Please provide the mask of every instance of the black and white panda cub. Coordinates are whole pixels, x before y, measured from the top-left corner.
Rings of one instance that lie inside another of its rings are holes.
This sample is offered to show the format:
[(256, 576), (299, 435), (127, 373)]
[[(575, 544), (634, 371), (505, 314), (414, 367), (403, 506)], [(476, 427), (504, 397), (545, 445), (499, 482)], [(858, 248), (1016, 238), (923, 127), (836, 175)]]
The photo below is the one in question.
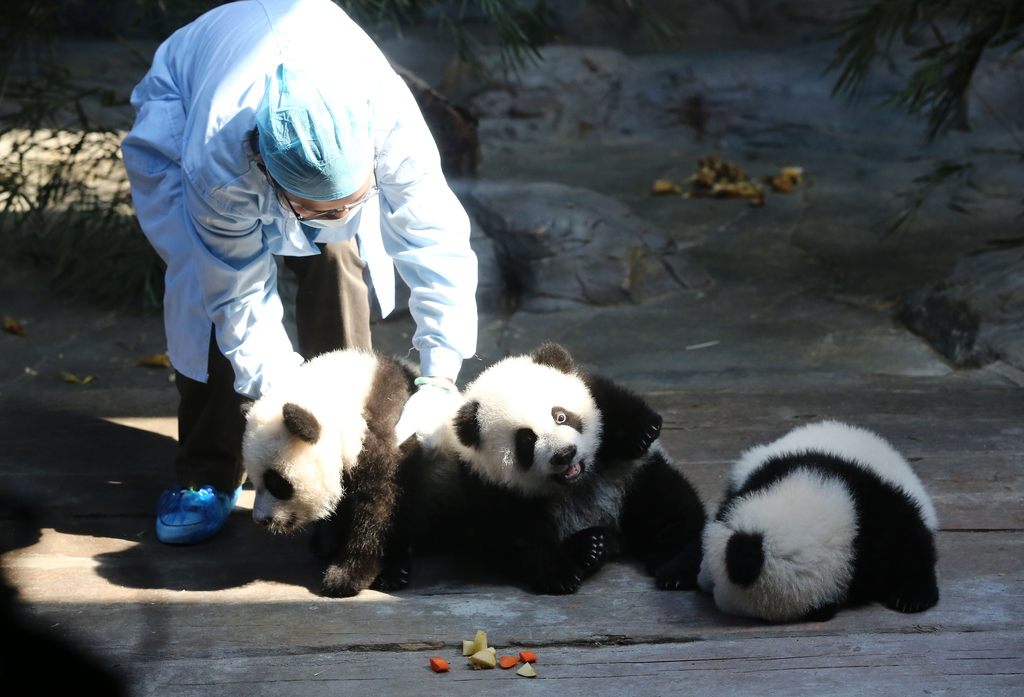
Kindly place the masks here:
[(935, 574), (936, 552), (933, 535), (938, 526), (935, 510), (918, 477), (891, 445), (872, 432), (834, 421), (825, 421), (799, 427), (777, 441), (746, 451), (734, 466), (726, 496), (704, 534), (704, 553), (699, 580), (702, 591), (713, 592), (716, 603), (724, 612), (774, 621), (829, 620), (841, 606), (877, 600), (901, 612), (920, 612), (936, 605), (939, 595)]
[(404, 587), (408, 582), (410, 545), (408, 492), (413, 489), (419, 458), (419, 443), (414, 437), (399, 446), (394, 428), (413, 389), (414, 372), (396, 361), (370, 351), (344, 350), (323, 354), (300, 366), (291, 378), (271, 387), (247, 412), (242, 452), (245, 469), (256, 490), (253, 519), (275, 533), (289, 533), (317, 520), (313, 542), (314, 552), (331, 559), (321, 584), (325, 596), (350, 597), (373, 584), (383, 590)]
[(603, 378), (580, 371), (565, 348), (549, 342), (529, 355), (507, 358), (487, 369), (464, 390), (464, 404), (455, 415), (446, 445), (455, 465), (446, 471), (453, 480), (443, 488), (461, 492), (441, 514), (444, 536), (459, 531), (467, 538), (461, 544), (496, 563), (501, 570), (544, 594), (571, 594), (623, 543), (626, 552), (643, 560), (662, 589), (695, 589), (705, 512), (691, 484), (675, 469), (657, 440), (663, 420), (639, 396)]

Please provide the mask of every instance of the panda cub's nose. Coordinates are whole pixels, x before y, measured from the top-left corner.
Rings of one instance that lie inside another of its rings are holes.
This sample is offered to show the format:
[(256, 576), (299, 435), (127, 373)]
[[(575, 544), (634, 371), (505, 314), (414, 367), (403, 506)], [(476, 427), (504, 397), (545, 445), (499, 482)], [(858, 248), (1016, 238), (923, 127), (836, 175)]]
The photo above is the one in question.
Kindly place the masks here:
[(564, 468), (571, 465), (577, 453), (577, 447), (574, 445), (570, 445), (555, 453), (552, 455), (550, 462), (553, 467), (560, 468)]

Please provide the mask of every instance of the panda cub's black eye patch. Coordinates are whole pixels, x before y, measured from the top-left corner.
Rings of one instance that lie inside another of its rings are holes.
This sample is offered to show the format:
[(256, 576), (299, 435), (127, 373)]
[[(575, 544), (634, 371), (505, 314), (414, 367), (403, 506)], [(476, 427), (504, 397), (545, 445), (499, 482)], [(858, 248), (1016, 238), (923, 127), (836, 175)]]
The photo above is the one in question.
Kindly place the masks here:
[(276, 498), (283, 501), (288, 500), (294, 495), (294, 486), (289, 482), (275, 470), (269, 470), (264, 473), (263, 478), (264, 485), (268, 492)]
[(568, 426), (581, 433), (583, 432), (583, 423), (581, 418), (577, 414), (557, 406), (552, 408), (552, 417), (556, 424)]
[(526, 428), (522, 428), (517, 431), (515, 437), (515, 443), (516, 461), (519, 467), (525, 471), (527, 471), (533, 466), (535, 450), (535, 446), (538, 439), (537, 435), (532, 429)]

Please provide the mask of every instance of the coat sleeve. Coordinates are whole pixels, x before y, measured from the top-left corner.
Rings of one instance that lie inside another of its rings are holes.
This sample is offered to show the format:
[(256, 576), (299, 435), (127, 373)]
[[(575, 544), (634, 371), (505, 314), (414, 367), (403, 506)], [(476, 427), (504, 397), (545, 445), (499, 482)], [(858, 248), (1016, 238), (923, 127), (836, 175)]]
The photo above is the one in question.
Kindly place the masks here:
[(277, 289), (277, 267), (262, 231), (263, 221), (215, 209), (185, 173), (184, 192), (188, 225), (193, 238), (193, 257), (206, 311), (215, 328), (218, 346), (231, 363), (235, 373), (235, 391), (257, 399), (273, 383), (302, 363), (302, 358), (293, 348), (283, 326), (283, 305)]
[(384, 247), (411, 291), (409, 307), (417, 327), (412, 343), (420, 352), (421, 373), (456, 379), (463, 360), (475, 354), (477, 337), (477, 314), (475, 296), (477, 284), (477, 258), (470, 246), (470, 226), (468, 217), (443, 177), (437, 148), (414, 99), (405, 84), (396, 74), (388, 95), (394, 100), (398, 119), (379, 154), (385, 163), (377, 168), (381, 193), (381, 233)]

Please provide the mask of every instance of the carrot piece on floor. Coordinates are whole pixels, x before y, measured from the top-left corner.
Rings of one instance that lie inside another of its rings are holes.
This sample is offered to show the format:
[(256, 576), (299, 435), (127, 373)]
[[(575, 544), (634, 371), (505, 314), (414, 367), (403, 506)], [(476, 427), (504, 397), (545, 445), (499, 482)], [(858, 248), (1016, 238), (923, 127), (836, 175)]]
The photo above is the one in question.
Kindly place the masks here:
[(521, 660), (517, 657), (511, 656), (507, 656), (500, 658), (499, 663), (502, 669), (508, 669), (514, 666)]
[(436, 672), (443, 672), (448, 671), (450, 667), (446, 660), (442, 658), (431, 658), (429, 660), (431, 668)]
[(537, 659), (535, 653), (532, 651), (524, 651), (519, 653), (519, 659), (525, 663), (534, 663)]

